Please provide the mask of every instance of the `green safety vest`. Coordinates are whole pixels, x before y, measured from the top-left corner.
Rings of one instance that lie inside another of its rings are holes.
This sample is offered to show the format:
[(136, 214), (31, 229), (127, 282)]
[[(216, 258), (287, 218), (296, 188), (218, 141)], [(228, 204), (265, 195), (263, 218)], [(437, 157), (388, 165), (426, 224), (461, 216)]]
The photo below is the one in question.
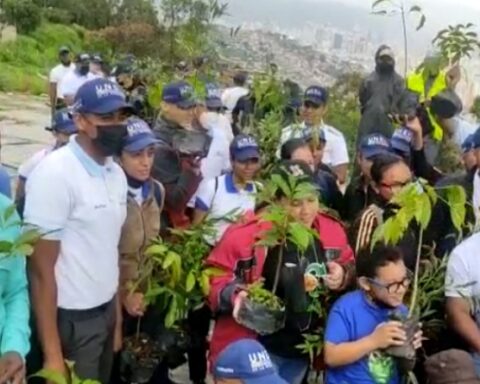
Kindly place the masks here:
[[(426, 95), (425, 88), (425, 84), (422, 72), (417, 72), (410, 74), (407, 78), (407, 88), (411, 91), (417, 93), (420, 97), (419, 102), (425, 102), (426, 100), (430, 100), (435, 96), (442, 92), (447, 88), (446, 75), (446, 71), (441, 71), (437, 76), (434, 81), (427, 94)], [(434, 117), (431, 113), (430, 108), (427, 108), (428, 115), (431, 123), (433, 127), (432, 135), (435, 140), (441, 141), (443, 137), (443, 130)]]

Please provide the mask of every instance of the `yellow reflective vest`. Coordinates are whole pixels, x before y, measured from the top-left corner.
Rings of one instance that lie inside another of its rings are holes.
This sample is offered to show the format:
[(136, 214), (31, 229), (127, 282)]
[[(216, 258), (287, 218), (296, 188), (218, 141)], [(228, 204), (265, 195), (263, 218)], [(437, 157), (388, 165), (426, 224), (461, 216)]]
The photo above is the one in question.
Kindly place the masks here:
[[(425, 84), (422, 72), (417, 72), (410, 74), (407, 78), (407, 88), (411, 91), (416, 93), (420, 96), (419, 99), (420, 102), (424, 102), (431, 99), (443, 91), (447, 88), (446, 75), (446, 71), (441, 71), (437, 76), (434, 81), (427, 94), (426, 95), (425, 88)], [(434, 117), (431, 113), (430, 108), (426, 108), (433, 128), (432, 137), (439, 141), (443, 139), (443, 130)]]

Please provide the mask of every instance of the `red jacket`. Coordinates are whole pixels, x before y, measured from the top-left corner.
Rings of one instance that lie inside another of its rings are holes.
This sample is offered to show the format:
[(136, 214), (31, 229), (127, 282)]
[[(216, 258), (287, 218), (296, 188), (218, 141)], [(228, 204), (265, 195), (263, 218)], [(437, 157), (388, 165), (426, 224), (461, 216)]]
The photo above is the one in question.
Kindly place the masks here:
[[(210, 278), (211, 287), (208, 301), (212, 310), (217, 316), (216, 322), (210, 345), (210, 361), (213, 365), (219, 353), (229, 344), (239, 339), (246, 338), (257, 338), (256, 333), (238, 324), (232, 317), (233, 303), (240, 284), (250, 284), (256, 281), (261, 277), (267, 249), (261, 246), (254, 249), (254, 245), (265, 231), (271, 228), (271, 224), (250, 213), (244, 219), (241, 223), (230, 226), (219, 243), (209, 256), (206, 262), (208, 266), (219, 268), (225, 271), (224, 275)], [(338, 221), (320, 212), (314, 222), (314, 227), (318, 230), (320, 238), (324, 248), (338, 248), (342, 249), (339, 261), (342, 265), (353, 262), (354, 254), (348, 243), (347, 236), (343, 227)]]

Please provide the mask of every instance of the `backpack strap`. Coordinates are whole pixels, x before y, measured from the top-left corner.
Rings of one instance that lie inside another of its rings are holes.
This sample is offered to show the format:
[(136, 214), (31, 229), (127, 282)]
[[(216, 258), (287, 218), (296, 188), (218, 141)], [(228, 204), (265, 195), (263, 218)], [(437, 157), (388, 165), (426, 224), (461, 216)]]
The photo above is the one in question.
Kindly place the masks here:
[(153, 180), (153, 194), (156, 201), (159, 207), (160, 211), (162, 211), (164, 207), (165, 195), (165, 190), (163, 186), (159, 181)]

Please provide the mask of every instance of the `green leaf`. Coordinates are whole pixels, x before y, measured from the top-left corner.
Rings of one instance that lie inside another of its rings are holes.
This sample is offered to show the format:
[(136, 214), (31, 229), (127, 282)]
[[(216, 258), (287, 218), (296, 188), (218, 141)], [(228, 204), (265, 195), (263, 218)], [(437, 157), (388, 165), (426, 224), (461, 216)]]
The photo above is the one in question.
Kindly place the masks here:
[(12, 223), (8, 223), (11, 218), (16, 214), (16, 207), (15, 205), (11, 205), (7, 207), (3, 213), (3, 221), (4, 225), (10, 224)]
[(68, 384), (66, 378), (61, 374), (55, 371), (47, 370), (48, 369), (43, 369), (30, 377), (35, 378), (42, 378), (51, 382), (55, 384)]
[[(465, 208), (466, 200), (466, 194), (464, 189), (460, 186), (451, 186), (447, 188), (447, 201), (450, 208), (450, 214), (452, 222), (455, 228), (460, 232), (465, 221), (466, 211), (466, 206)], [(479, 209), (480, 207), (474, 207), (474, 209)]]
[(19, 246), (14, 248), (14, 253), (19, 255), (26, 256), (30, 256), (32, 255), (34, 251), (34, 247), (32, 245), (28, 244), (23, 244)]
[(175, 297), (173, 297), (170, 303), (168, 310), (168, 312), (165, 318), (165, 324), (166, 328), (172, 328), (174, 325), (177, 319), (177, 306), (178, 308), (177, 302)]
[(205, 268), (202, 273), (206, 275), (208, 277), (217, 277), (222, 276), (227, 274), (228, 273), (224, 270), (219, 268), (213, 267), (208, 267), (210, 268)]
[(24, 244), (22, 243), (32, 244), (36, 243), (41, 237), (41, 236), (40, 232), (36, 229), (30, 229), (25, 231), (16, 239), (15, 243), (18, 244)]
[(10, 255), (15, 244), (9, 241), (0, 241), (0, 253), (2, 254), (6, 254)]
[(296, 222), (291, 222), (288, 227), (288, 233), (292, 241), (303, 251), (307, 249), (312, 240), (312, 237), (308, 228), (300, 223)]
[(171, 266), (172, 266), (175, 261), (177, 254), (171, 251), (169, 251), (166, 256), (163, 262), (162, 267), (163, 269), (167, 269)]
[(206, 297), (209, 295), (210, 291), (210, 280), (208, 275), (204, 272), (205, 273), (202, 273), (199, 280), (199, 284), (202, 292), (205, 297)]
[(430, 221), (432, 210), (430, 200), (427, 194), (423, 193), (424, 194), (419, 195), (416, 201), (416, 211), (415, 216), (417, 223), (419, 223), (422, 229), (425, 230), (427, 227)]
[(383, 3), (385, 3), (389, 1), (390, 0), (375, 0), (372, 5), (372, 8), (375, 8)]
[(145, 252), (145, 255), (153, 255), (157, 254), (159, 255), (163, 255), (168, 251), (168, 247), (166, 245), (162, 244), (155, 244), (148, 247)]
[(275, 174), (271, 176), (271, 179), (275, 185), (279, 188), (286, 197), (291, 196), (292, 192), (290, 187), (281, 176)]
[(415, 12), (422, 12), (422, 11), (421, 7), (417, 5), (413, 5), (410, 9), (409, 11), (410, 13)]
[(426, 22), (426, 18), (425, 15), (422, 14), (422, 15), (416, 29), (418, 31), (423, 28)]
[(187, 293), (190, 293), (193, 289), (195, 285), (195, 277), (192, 271), (190, 271), (187, 276), (185, 284), (185, 289)]

